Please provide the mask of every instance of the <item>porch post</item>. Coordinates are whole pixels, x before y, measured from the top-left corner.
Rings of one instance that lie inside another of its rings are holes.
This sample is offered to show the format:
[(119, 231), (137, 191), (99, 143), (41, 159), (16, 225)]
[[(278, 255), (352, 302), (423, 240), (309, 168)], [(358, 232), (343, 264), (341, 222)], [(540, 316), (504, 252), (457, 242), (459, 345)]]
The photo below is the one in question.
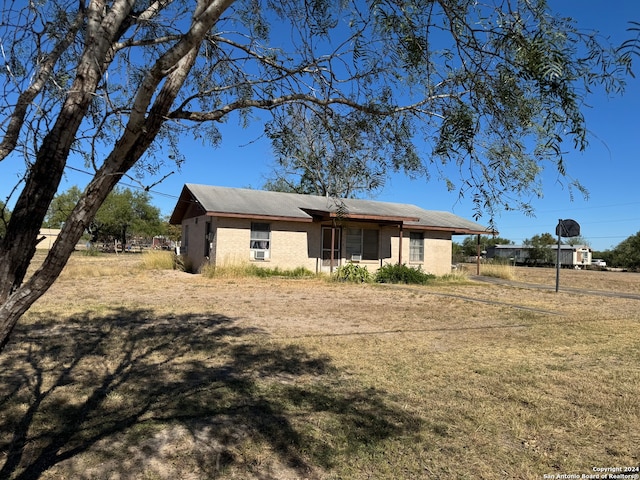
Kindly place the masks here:
[(476, 256), (477, 270), (476, 275), (480, 276), (480, 251), (481, 253), (480, 246), (480, 234), (478, 234), (477, 237), (477, 247)]
[(335, 235), (335, 221), (334, 221), (331, 228), (331, 236), (330, 257), (330, 274), (333, 274), (334, 258)]
[(403, 241), (403, 224), (399, 224), (399, 252), (398, 265), (402, 265), (402, 253), (403, 247), (402, 249)]

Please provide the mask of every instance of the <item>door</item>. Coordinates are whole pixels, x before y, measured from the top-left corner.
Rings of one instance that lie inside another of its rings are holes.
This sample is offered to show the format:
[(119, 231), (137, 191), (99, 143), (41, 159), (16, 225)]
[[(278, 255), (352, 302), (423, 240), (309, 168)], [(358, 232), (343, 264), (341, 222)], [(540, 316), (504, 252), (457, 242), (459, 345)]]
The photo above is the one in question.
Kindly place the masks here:
[[(340, 260), (341, 256), (340, 252), (341, 238), (341, 229), (336, 227), (322, 227), (322, 271), (332, 272), (334, 268), (340, 265)], [(331, 263), (332, 253), (333, 251), (333, 266)], [(332, 236), (333, 238), (333, 249), (332, 246)]]

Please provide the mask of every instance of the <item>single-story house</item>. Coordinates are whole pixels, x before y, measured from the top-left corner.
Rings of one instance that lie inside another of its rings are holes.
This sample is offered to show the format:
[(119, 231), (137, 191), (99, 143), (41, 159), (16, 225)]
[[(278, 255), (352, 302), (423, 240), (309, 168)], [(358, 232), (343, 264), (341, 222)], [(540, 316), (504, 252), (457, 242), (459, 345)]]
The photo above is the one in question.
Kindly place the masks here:
[(247, 262), (272, 268), (290, 269), (303, 267), (315, 272), (328, 272), (345, 263), (352, 262), (367, 266), (371, 272), (388, 263), (403, 263), (437, 275), (451, 272), (452, 235), (488, 234), (493, 232), (481, 225), (447, 212), (425, 210), (413, 205), (357, 199), (340, 199), (318, 196), (191, 184), (185, 184), (170, 219), (171, 224), (182, 226), (181, 252), (196, 271), (206, 264), (219, 266)]
[[(534, 261), (530, 258), (530, 251), (533, 247), (529, 245), (496, 245), (487, 249), (487, 258), (499, 258), (506, 259), (516, 264), (530, 264), (539, 263), (555, 264), (557, 257), (557, 245), (549, 245), (548, 261), (545, 262), (538, 259)], [(592, 259), (592, 250), (586, 245), (566, 245), (562, 244), (560, 247), (560, 265), (572, 267), (591, 265)]]

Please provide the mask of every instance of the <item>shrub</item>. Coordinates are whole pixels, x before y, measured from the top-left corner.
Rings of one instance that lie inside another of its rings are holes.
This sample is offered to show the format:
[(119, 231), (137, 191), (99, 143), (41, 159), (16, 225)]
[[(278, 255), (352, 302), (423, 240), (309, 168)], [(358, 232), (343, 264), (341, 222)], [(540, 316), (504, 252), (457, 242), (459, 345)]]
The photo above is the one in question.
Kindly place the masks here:
[(373, 278), (370, 272), (368, 271), (366, 266), (362, 266), (352, 263), (348, 263), (339, 267), (334, 274), (334, 279), (340, 281), (345, 281), (357, 283), (366, 283), (371, 282)]
[(404, 264), (386, 264), (378, 270), (375, 276), (375, 281), (379, 283), (392, 283), (415, 284), (419, 284), (423, 285), (435, 279), (435, 275), (423, 272), (420, 267), (416, 268), (409, 267)]

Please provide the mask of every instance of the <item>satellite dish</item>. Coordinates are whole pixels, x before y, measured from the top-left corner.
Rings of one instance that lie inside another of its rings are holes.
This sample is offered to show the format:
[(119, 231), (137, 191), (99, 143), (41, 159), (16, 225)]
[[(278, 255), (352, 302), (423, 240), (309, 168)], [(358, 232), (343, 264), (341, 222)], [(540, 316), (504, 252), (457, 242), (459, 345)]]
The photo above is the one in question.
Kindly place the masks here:
[(569, 219), (564, 220), (560, 219), (558, 224), (556, 228), (556, 235), (563, 237), (575, 237), (580, 235), (580, 226), (575, 220)]

